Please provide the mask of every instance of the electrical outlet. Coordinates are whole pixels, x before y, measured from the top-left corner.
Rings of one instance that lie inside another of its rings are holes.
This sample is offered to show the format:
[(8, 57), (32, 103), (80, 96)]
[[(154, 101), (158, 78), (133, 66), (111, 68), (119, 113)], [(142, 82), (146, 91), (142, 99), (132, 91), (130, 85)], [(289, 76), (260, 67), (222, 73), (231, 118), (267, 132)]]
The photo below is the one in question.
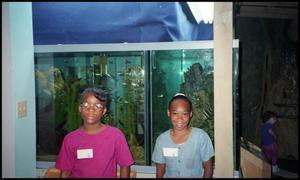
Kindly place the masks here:
[(17, 103), (17, 118), (22, 118), (27, 116), (27, 101), (21, 101)]

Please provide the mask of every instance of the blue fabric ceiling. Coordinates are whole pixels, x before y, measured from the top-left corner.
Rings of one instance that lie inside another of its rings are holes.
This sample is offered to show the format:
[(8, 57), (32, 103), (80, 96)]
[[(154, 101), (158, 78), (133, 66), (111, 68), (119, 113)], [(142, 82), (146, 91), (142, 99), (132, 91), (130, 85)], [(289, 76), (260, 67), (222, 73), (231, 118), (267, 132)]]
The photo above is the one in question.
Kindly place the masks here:
[(130, 43), (143, 42), (157, 42), (180, 41), (207, 40), (213, 40), (213, 24), (206, 24), (202, 23), (198, 24), (189, 20), (180, 3), (176, 2), (32, 2), (34, 45), (71, 44), (115, 43), (121, 43), (126, 42)]

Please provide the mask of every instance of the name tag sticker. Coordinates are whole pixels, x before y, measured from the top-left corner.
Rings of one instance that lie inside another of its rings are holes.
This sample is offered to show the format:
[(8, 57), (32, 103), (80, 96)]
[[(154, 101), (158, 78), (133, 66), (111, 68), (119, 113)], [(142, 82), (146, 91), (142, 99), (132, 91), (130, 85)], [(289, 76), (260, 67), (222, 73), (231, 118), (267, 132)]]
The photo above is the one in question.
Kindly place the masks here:
[(93, 149), (81, 149), (77, 150), (77, 159), (94, 158), (93, 157)]
[(163, 152), (164, 156), (171, 157), (177, 157), (178, 155), (178, 148), (163, 148)]

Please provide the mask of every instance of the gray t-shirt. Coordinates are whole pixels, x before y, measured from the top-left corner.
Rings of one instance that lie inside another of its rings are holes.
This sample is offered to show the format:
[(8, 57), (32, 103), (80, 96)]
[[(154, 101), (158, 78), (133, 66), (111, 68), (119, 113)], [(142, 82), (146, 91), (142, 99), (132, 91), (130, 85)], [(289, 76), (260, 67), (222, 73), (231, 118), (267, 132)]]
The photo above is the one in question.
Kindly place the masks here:
[(164, 177), (182, 177), (199, 178), (203, 177), (203, 168), (202, 163), (209, 160), (214, 155), (214, 151), (213, 146), (211, 140), (206, 132), (199, 128), (193, 127), (191, 132), (188, 138), (184, 143), (180, 144), (175, 144), (171, 138), (170, 130), (168, 130), (163, 133), (157, 138), (156, 142), (152, 156), (152, 161), (156, 163), (166, 164), (166, 171)]

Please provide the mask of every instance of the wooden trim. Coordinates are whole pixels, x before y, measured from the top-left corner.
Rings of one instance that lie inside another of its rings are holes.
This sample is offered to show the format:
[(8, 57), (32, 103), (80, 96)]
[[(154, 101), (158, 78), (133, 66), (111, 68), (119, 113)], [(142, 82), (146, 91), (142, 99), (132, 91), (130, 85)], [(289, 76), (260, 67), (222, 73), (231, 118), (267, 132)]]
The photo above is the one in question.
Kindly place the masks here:
[(256, 155), (252, 153), (243, 147), (240, 147), (241, 166), (242, 177), (240, 178), (271, 178), (271, 165), (263, 160), (264, 159), (259, 158), (259, 155)]
[(215, 149), (215, 171), (214, 173), (216, 178), (233, 178), (233, 100), (232, 91), (233, 93), (232, 84), (232, 61), (233, 57), (232, 53), (233, 41), (233, 2), (215, 2), (214, 5), (214, 75), (214, 127)]

